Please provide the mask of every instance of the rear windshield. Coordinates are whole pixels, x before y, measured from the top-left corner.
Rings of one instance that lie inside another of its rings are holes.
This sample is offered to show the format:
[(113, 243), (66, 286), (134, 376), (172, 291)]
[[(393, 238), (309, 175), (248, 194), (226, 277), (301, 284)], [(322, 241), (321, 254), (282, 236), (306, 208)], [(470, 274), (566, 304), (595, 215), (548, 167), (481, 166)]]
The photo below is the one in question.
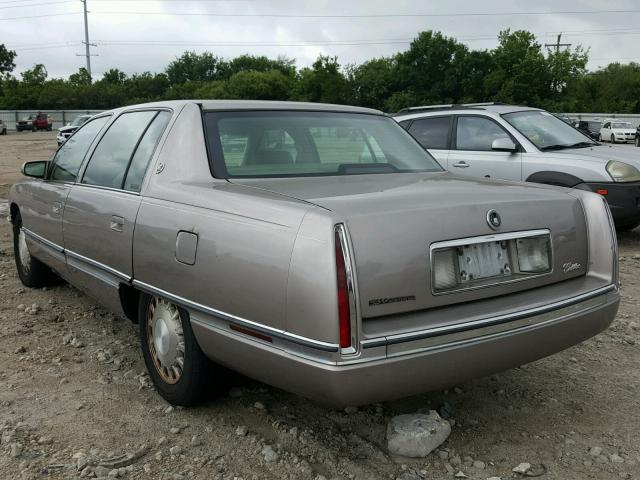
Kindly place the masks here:
[(274, 111), (252, 111), (248, 112), (205, 112), (206, 131), (215, 175), (220, 178), (247, 177), (278, 177), (383, 173), (430, 172), (442, 171), (440, 165), (407, 133), (393, 119), (383, 116), (351, 113)]

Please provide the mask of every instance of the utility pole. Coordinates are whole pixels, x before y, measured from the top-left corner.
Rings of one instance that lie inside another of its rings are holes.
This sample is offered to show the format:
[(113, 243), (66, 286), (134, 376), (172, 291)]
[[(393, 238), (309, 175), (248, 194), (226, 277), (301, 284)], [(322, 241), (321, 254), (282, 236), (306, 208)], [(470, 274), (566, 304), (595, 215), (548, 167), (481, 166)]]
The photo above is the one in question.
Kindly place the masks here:
[(562, 33), (559, 33), (557, 37), (557, 43), (545, 44), (545, 47), (555, 47), (556, 51), (556, 53), (559, 53), (560, 47), (569, 47), (573, 44), (567, 43), (561, 43), (561, 41)]
[(85, 41), (83, 42), (85, 46), (85, 55), (77, 54), (76, 56), (86, 56), (86, 69), (88, 73), (90, 78), (92, 77), (91, 64), (91, 56), (97, 56), (91, 54), (90, 47), (98, 45), (90, 43), (89, 38), (88, 14), (87, 5), (87, 0), (79, 0), (83, 3), (84, 11), (84, 23)]

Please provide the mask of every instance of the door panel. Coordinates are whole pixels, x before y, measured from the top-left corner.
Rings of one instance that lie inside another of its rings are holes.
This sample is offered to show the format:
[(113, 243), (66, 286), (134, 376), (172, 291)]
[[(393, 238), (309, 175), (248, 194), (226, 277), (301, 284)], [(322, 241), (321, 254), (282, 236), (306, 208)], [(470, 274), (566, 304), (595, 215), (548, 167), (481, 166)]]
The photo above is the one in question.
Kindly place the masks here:
[(64, 216), (63, 228), (69, 275), (74, 283), (82, 287), (113, 311), (122, 314), (119, 293), (119, 283), (127, 283), (132, 275), (132, 244), (135, 221), (140, 203), (139, 195), (76, 184), (73, 186), (67, 200)]
[(474, 116), (459, 116), (455, 122), (454, 131), (454, 149), (449, 152), (447, 169), (456, 174), (475, 177), (493, 178), (520, 181), (522, 180), (522, 154), (518, 152), (510, 152), (492, 151), (492, 145), (493, 141), (500, 138), (512, 138), (498, 123), (486, 117)]
[[(62, 252), (63, 244), (62, 220), (63, 210), (70, 188), (69, 184), (37, 180), (22, 185), (21, 192), (23, 201), (20, 206), (23, 227), (27, 230), (27, 241), (30, 253), (58, 272), (64, 272), (65, 268), (64, 256)], [(31, 231), (34, 235), (29, 235)]]

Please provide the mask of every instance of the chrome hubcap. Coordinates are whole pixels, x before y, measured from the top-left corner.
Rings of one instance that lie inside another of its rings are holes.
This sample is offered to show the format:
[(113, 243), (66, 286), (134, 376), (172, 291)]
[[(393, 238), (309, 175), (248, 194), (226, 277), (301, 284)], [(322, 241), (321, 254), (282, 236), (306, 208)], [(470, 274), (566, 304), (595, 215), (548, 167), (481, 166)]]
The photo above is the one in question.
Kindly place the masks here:
[(21, 228), (19, 233), (18, 242), (18, 251), (21, 264), (25, 272), (29, 272), (31, 263), (31, 258), (26, 241), (26, 237), (24, 233)]
[(171, 384), (177, 383), (182, 375), (185, 357), (184, 337), (180, 315), (177, 306), (163, 299), (152, 297), (146, 317), (147, 339), (150, 353), (156, 370), (165, 382)]

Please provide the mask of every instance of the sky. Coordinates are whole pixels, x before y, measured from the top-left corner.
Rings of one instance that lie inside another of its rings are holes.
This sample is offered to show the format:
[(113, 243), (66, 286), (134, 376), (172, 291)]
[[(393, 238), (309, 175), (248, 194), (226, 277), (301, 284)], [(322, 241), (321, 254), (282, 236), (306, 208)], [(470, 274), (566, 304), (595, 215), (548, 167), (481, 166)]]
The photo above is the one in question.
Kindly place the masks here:
[[(295, 59), (299, 67), (311, 65), (319, 54), (337, 56), (342, 66), (406, 50), (418, 32), (431, 29), (457, 39), (473, 49), (491, 49), (496, 46), (498, 32), (507, 28), (528, 30), (536, 34), (540, 43), (555, 43), (558, 33), (563, 33), (562, 42), (589, 48), (589, 69), (594, 70), (611, 62), (640, 61), (640, 53), (636, 47), (640, 32), (640, 0), (622, 0), (607, 2), (588, 0), (485, 0), (479, 1), (445, 0), (142, 0), (87, 0), (90, 41), (98, 46), (91, 47), (92, 72), (95, 79), (111, 68), (118, 68), (129, 74), (147, 71), (158, 72), (185, 50), (210, 51), (221, 57), (231, 58), (245, 53), (275, 57), (281, 55)], [(51, 77), (66, 77), (85, 65), (83, 6), (81, 0), (0, 0), (0, 43), (17, 52), (15, 75), (39, 62), (45, 65)]]

